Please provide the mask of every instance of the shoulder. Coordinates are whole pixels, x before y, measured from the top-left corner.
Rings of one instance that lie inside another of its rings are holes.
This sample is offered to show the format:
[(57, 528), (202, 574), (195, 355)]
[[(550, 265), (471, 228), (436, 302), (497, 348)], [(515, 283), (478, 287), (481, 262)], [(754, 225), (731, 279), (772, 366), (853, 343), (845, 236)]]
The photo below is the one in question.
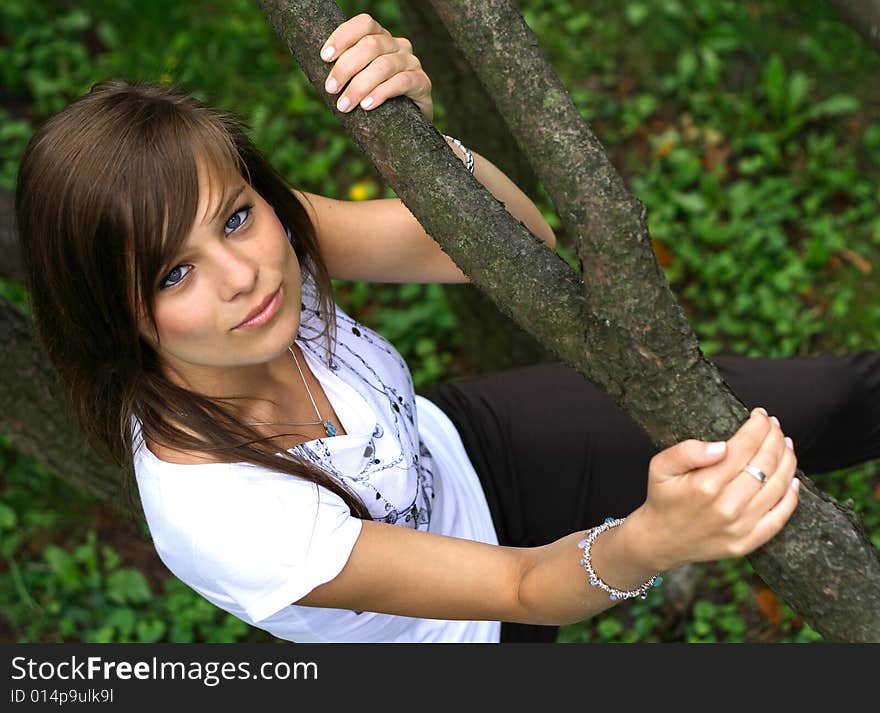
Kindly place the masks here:
[[(288, 474), (265, 466), (242, 462), (226, 463), (214, 461), (202, 461), (190, 463), (165, 461), (150, 452), (142, 452), (135, 460), (135, 470), (144, 507), (160, 519), (165, 528), (180, 533), (186, 533), (186, 538), (213, 552), (216, 559), (224, 559), (228, 554), (241, 548), (277, 538), (280, 544), (304, 537), (318, 515), (329, 521), (347, 518), (350, 514), (348, 507), (339, 497), (305, 477)], [(239, 542), (234, 547), (231, 540)]]

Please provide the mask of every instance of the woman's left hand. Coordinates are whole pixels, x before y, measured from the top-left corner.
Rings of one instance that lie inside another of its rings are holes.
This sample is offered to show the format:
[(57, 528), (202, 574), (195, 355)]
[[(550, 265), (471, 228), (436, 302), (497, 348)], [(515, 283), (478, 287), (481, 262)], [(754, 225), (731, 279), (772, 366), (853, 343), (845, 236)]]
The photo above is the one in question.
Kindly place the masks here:
[(348, 113), (356, 104), (369, 111), (392, 97), (400, 95), (411, 97), (429, 121), (433, 122), (432, 86), (418, 59), (413, 53), (410, 41), (403, 37), (395, 38), (368, 14), (363, 13), (345, 21), (336, 28), (324, 44), (321, 51), (322, 60), (335, 62), (326, 81), (325, 89), (333, 95), (345, 88), (337, 102), (337, 110)]

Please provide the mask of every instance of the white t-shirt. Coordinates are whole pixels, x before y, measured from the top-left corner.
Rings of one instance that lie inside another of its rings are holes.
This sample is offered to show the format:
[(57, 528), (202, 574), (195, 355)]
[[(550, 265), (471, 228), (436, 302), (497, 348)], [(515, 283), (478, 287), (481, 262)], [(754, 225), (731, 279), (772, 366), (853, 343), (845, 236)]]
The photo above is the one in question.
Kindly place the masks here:
[[(160, 460), (145, 446), (135, 422), (135, 474), (148, 525), (159, 556), (172, 573), (215, 605), (279, 638), (299, 642), (499, 642), (500, 622), (431, 620), (369, 612), (305, 607), (292, 604), (317, 586), (334, 578), (344, 568), (362, 526), (339, 496), (309, 481), (248, 464), (175, 464)], [(316, 439), (296, 446), (291, 451), (318, 464), (359, 495), (376, 521), (498, 545), (485, 495), (453, 423), (434, 403), (415, 394), (409, 370), (398, 351), (382, 336), (352, 319), (336, 305), (337, 339), (332, 358), (326, 353), (325, 338), (305, 341), (323, 330), (314, 283), (304, 270), (302, 316), (296, 341), (340, 420), (347, 435)]]

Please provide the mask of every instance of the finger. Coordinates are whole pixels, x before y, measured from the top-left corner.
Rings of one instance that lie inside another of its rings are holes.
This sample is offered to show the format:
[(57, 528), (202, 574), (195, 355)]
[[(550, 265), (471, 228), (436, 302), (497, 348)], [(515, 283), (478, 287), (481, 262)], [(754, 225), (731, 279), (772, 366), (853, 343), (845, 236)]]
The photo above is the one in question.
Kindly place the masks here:
[[(780, 468), (780, 463), (785, 453), (789, 451), (785, 443), (783, 434), (778, 424), (771, 421), (771, 426), (759, 450), (746, 464), (741, 471), (724, 486), (722, 495), (725, 511), (729, 514), (738, 514), (744, 511), (753, 497), (766, 490)], [(749, 466), (759, 469), (766, 476), (763, 482), (753, 473), (745, 469)]]
[(320, 53), (323, 60), (328, 61), (336, 59), (341, 53), (353, 46), (365, 35), (376, 34), (391, 34), (367, 13), (361, 13), (341, 23), (331, 34), (323, 44)]
[(357, 77), (365, 68), (377, 62), (377, 68), (386, 71), (391, 71), (399, 65), (403, 56), (398, 53), (399, 45), (389, 36), (371, 34), (363, 37), (352, 47), (344, 51), (339, 57), (325, 80), (325, 88), (329, 93), (334, 94), (341, 90), (353, 77)]
[(414, 71), (405, 71), (396, 74), (388, 80), (375, 87), (360, 102), (361, 108), (369, 110), (374, 109), (388, 99), (397, 96), (413, 95), (421, 86), (426, 84), (424, 72), (420, 70)]
[(743, 541), (743, 554), (748, 554), (771, 540), (786, 524), (796, 508), (799, 500), (799, 480), (795, 479), (790, 482), (798, 485), (788, 487), (783, 496), (774, 506), (761, 517), (749, 534)]
[(767, 435), (773, 426), (766, 414), (755, 408), (751, 414), (750, 418), (745, 421), (734, 435), (728, 440), (727, 455), (724, 460), (710, 467), (703, 469), (695, 476), (704, 486), (714, 488), (720, 491), (732, 480), (740, 475), (744, 467), (756, 454), (760, 449)]
[(416, 58), (399, 53), (378, 56), (371, 64), (352, 79), (337, 103), (337, 109), (344, 98), (349, 100), (347, 106), (352, 107), (362, 103), (369, 98), (373, 100), (361, 108), (373, 108), (390, 97), (417, 92), (424, 74), (420, 68), (415, 69), (416, 62), (411, 62)]
[(753, 498), (748, 503), (743, 514), (744, 520), (755, 523), (767, 512), (772, 508), (783, 498), (795, 476), (797, 467), (797, 459), (792, 449), (785, 447), (784, 452), (780, 459), (777, 469)]

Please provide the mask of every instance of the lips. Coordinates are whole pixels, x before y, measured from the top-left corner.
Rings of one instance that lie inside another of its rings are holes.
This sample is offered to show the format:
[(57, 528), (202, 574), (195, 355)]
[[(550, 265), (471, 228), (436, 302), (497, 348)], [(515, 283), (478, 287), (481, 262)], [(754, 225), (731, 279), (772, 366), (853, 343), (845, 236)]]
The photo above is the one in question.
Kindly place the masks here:
[(232, 329), (243, 329), (261, 326), (269, 321), (277, 312), (280, 306), (281, 300), (280, 298), (281, 288), (269, 295), (254, 308), (243, 321)]

